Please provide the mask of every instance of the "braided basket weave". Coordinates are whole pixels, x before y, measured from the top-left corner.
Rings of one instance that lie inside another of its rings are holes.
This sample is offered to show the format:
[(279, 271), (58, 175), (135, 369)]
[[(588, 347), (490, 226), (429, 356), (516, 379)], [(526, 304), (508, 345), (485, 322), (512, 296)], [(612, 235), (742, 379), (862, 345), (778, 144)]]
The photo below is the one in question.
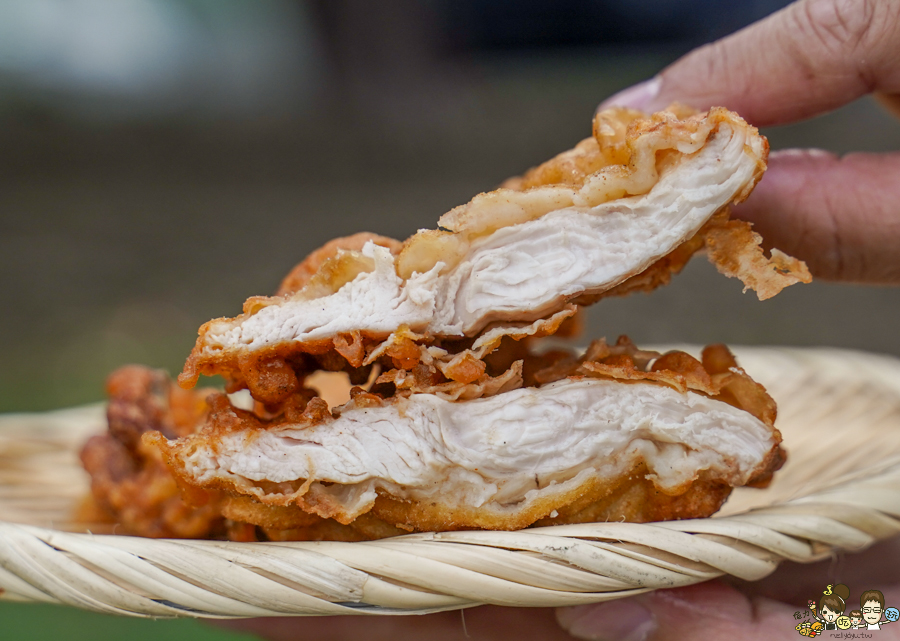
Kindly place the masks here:
[(89, 435), (104, 429), (103, 409), (97, 406), (48, 413), (0, 417), (0, 599), (59, 602), (94, 611), (141, 616), (237, 617), (352, 614), (410, 614), (462, 608), (487, 603), (511, 606), (563, 606), (610, 600), (655, 589), (688, 585), (726, 574), (749, 580), (765, 577), (783, 560), (813, 562), (841, 550), (855, 551), (900, 532), (900, 360), (839, 350), (736, 349), (740, 363), (776, 398), (789, 461), (767, 490), (738, 489), (714, 518), (645, 524), (603, 523), (536, 528), (517, 532), (470, 531), (412, 535), (371, 542), (236, 543), (211, 541), (161, 540), (67, 532), (74, 506), (88, 491), (88, 480), (77, 459), (77, 451)]

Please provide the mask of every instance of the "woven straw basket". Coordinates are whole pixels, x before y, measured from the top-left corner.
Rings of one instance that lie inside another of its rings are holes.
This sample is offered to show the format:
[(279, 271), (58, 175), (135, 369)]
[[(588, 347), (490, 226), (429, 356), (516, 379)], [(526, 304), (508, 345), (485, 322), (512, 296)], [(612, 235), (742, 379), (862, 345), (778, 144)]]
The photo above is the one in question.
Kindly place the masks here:
[(783, 560), (813, 562), (841, 550), (856, 551), (900, 532), (900, 360), (839, 350), (736, 349), (740, 363), (775, 396), (789, 461), (767, 490), (738, 489), (714, 518), (646, 524), (604, 523), (539, 528), (516, 532), (470, 531), (412, 535), (372, 542), (235, 543), (211, 541), (158, 540), (67, 532), (74, 504), (87, 492), (88, 481), (75, 455), (87, 436), (104, 428), (103, 409), (97, 406), (48, 413), (0, 417), (0, 584), (3, 599), (26, 601), (59, 602), (94, 611), (141, 616), (237, 617), (354, 614), (417, 614), (489, 603), (510, 606), (559, 606), (605, 601), (656, 589), (695, 584), (725, 574), (749, 580), (765, 577)]

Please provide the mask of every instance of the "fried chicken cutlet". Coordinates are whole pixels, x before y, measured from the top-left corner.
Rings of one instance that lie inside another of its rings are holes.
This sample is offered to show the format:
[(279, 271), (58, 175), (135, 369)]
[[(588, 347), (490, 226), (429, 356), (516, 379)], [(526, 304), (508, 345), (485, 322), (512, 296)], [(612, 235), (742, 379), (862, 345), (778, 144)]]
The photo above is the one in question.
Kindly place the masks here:
[[(225, 395), (211, 396), (209, 413), (193, 433), (174, 438), (160, 430), (145, 433), (141, 445), (160, 453), (189, 501), (217, 506), (228, 523), (264, 527), (263, 538), (377, 538), (407, 531), (478, 528), (516, 529), (532, 525), (613, 519), (638, 521), (709, 516), (719, 508), (734, 486), (765, 484), (784, 459), (771, 398), (739, 368), (725, 347), (706, 348), (701, 361), (681, 352), (660, 355), (639, 350), (625, 338), (613, 346), (595, 341), (584, 355), (536, 349), (540, 337), (565, 333), (577, 322), (578, 305), (663, 285), (701, 248), (725, 275), (738, 277), (763, 300), (791, 284), (811, 280), (804, 264), (775, 250), (766, 257), (748, 223), (729, 219), (728, 206), (746, 198), (764, 171), (768, 147), (764, 138), (737, 115), (719, 107), (701, 115), (677, 107), (652, 115), (616, 108), (596, 115), (593, 136), (571, 150), (444, 215), (435, 230), (422, 230), (403, 243), (366, 234), (333, 241), (293, 269), (275, 296), (249, 298), (240, 316), (205, 323), (178, 382), (189, 389), (201, 374), (223, 376), (228, 393), (248, 389), (254, 406), (240, 409)], [(343, 371), (354, 388), (347, 403), (330, 408), (309, 382), (322, 371)]]

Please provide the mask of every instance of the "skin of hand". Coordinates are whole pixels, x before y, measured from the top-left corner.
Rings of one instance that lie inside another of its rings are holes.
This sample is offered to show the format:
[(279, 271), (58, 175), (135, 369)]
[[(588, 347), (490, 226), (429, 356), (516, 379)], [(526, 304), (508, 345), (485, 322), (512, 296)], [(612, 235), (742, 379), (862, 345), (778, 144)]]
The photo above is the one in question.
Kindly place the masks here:
[[(676, 100), (703, 110), (718, 105), (734, 110), (753, 125), (766, 126), (796, 122), (834, 109), (872, 92), (885, 107), (900, 116), (900, 3), (895, 0), (802, 0), (730, 36), (689, 53), (650, 80), (623, 91), (604, 102), (600, 108), (617, 104), (655, 112)], [(806, 261), (815, 277), (831, 280), (875, 284), (900, 284), (900, 157), (900, 153), (853, 153), (841, 157), (819, 150), (785, 150), (771, 153), (768, 172), (745, 204), (735, 209), (735, 216), (752, 221), (767, 243)]]
[[(805, 603), (820, 594), (824, 585), (842, 582), (850, 586), (854, 596), (868, 589), (881, 589), (889, 606), (900, 603), (900, 537), (881, 543), (860, 554), (839, 556), (813, 565), (785, 563), (767, 578), (757, 582), (722, 580), (600, 604), (556, 609), (520, 609), (485, 606), (469, 610), (412, 617), (343, 617), (254, 619), (215, 623), (230, 629), (252, 632), (272, 641), (302, 640), (331, 641), (359, 639), (393, 641), (399, 638), (425, 638), (435, 641), (474, 639), (486, 641), (552, 641), (575, 638), (593, 641), (664, 641), (688, 639), (797, 639), (793, 612), (807, 610)], [(815, 116), (873, 92), (887, 108), (900, 115), (900, 0), (802, 0), (728, 37), (691, 52), (650, 80), (615, 95), (600, 106), (623, 105), (654, 112), (677, 100), (700, 109), (724, 105), (757, 126), (784, 124)], [(872, 284), (900, 283), (900, 153), (836, 155), (819, 150), (788, 150), (771, 153), (768, 171), (748, 201), (735, 210), (735, 215), (752, 222), (769, 244), (806, 261), (815, 277)], [(878, 634), (881, 641), (900, 640), (900, 626), (886, 625)]]

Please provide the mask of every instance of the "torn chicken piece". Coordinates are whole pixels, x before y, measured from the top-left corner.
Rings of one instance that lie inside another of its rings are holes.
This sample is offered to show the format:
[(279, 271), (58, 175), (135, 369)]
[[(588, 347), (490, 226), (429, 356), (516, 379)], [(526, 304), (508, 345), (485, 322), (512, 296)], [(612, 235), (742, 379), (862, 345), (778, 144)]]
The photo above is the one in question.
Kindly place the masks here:
[[(312, 256), (274, 297), (249, 298), (240, 316), (206, 322), (179, 380), (186, 387), (195, 384), (199, 375), (224, 375), (234, 389), (247, 385), (248, 369), (270, 368), (276, 378), (286, 373), (284, 363), (307, 354), (320, 360), (338, 357), (355, 369), (390, 336), (402, 328), (425, 337), (425, 342), (476, 336), (490, 325), (498, 334), (554, 315), (571, 303), (590, 303), (601, 297), (660, 286), (682, 268), (691, 255), (709, 241), (713, 263), (768, 298), (793, 282), (809, 282), (806, 266), (777, 252), (769, 260), (758, 247), (759, 237), (727, 219), (727, 206), (745, 199), (766, 169), (767, 140), (737, 115), (719, 107), (694, 116), (678, 107), (649, 116), (617, 107), (597, 114), (592, 138), (494, 192), (482, 194), (441, 217), (437, 230), (422, 230), (406, 241), (400, 251), (387, 239), (330, 244)], [(296, 383), (287, 376), (283, 395)]]
[[(144, 435), (145, 446), (158, 448), (187, 493), (217, 493), (242, 503), (241, 519), (302, 528), (311, 515), (353, 526), (360, 519), (384, 525), (380, 531), (440, 531), (469, 528), (518, 529), (534, 524), (609, 520), (644, 521), (708, 516), (717, 510), (734, 486), (765, 484), (784, 459), (772, 399), (738, 367), (728, 350), (719, 345), (705, 349), (701, 361), (679, 351), (662, 355), (639, 350), (624, 337), (614, 346), (595, 341), (584, 356), (549, 358), (535, 376), (543, 385), (501, 390), (491, 396), (456, 402), (434, 393), (397, 393), (389, 398), (357, 389), (348, 403), (328, 413), (319, 399), (310, 400), (302, 413), (267, 419), (232, 406), (223, 394), (211, 399), (213, 410), (199, 432), (174, 440), (159, 432)], [(280, 523), (267, 514), (265, 508), (281, 510)]]

